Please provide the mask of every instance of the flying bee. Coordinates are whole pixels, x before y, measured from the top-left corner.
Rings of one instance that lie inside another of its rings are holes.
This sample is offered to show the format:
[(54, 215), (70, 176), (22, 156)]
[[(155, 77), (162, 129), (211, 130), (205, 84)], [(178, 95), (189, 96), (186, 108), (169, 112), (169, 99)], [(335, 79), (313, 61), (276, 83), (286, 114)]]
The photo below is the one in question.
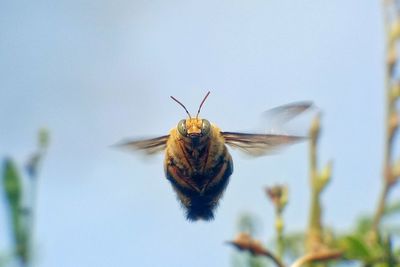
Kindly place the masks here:
[[(165, 151), (164, 167), (165, 175), (171, 184), (186, 212), (187, 219), (195, 221), (199, 219), (208, 220), (215, 218), (213, 213), (227, 186), (233, 170), (232, 158), (226, 145), (240, 149), (251, 156), (261, 156), (278, 148), (301, 141), (305, 137), (280, 134), (256, 134), (221, 131), (216, 125), (211, 123), (206, 119), (199, 118), (199, 114), (204, 103), (210, 93), (209, 91), (202, 101), (194, 118), (190, 114), (184, 105), (171, 95), (171, 98), (184, 108), (189, 118), (183, 119), (166, 135), (152, 139), (127, 141), (120, 144), (120, 146), (137, 150), (141, 150), (150, 155)], [(268, 112), (274, 116), (280, 116), (287, 120), (308, 109), (312, 103), (305, 102), (290, 104), (273, 109)]]

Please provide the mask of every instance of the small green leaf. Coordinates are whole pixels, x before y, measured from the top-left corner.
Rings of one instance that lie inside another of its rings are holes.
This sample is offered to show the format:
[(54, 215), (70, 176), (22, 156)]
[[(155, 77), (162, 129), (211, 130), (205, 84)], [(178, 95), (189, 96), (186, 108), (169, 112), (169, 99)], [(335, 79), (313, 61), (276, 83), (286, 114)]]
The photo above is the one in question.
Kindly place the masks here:
[(11, 227), (13, 235), (14, 243), (14, 249), (17, 256), (23, 261), (25, 261), (27, 257), (28, 245), (27, 240), (27, 230), (25, 226), (24, 221), (21, 204), (21, 200), (23, 191), (22, 186), (21, 177), (18, 170), (16, 165), (12, 159), (8, 158), (3, 161), (4, 166), (3, 171), (3, 185), (5, 193), (8, 203), (8, 209), (10, 214), (11, 220)]
[(398, 262), (398, 259), (396, 259), (395, 251), (394, 250), (392, 237), (389, 235), (383, 239), (381, 246), (382, 250), (382, 251), (381, 255), (378, 255), (377, 259), (384, 259), (384, 260), (388, 267), (389, 266), (396, 266), (396, 262)]
[(16, 166), (16, 165), (12, 159), (8, 158), (4, 160), (3, 165), (4, 166), (3, 171), (3, 186), (8, 202), (12, 209), (19, 209), (21, 198), (21, 190), (22, 192), (21, 183), (21, 177)]
[(339, 244), (342, 249), (343, 249), (345, 258), (350, 259), (362, 260), (362, 261), (366, 262), (370, 260), (371, 258), (371, 252), (370, 252), (368, 247), (365, 245), (364, 241), (357, 237), (353, 236), (348, 236), (341, 240)]
[(358, 234), (363, 235), (368, 234), (366, 233), (370, 232), (372, 225), (372, 218), (369, 216), (363, 216), (359, 218), (357, 222), (356, 231)]

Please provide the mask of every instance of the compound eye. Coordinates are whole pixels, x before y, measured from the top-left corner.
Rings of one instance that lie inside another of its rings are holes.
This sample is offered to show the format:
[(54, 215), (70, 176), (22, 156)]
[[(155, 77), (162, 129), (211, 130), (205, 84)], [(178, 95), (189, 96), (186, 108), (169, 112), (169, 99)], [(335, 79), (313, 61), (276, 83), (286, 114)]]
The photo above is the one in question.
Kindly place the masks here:
[(182, 120), (181, 120), (178, 124), (177, 128), (179, 133), (183, 136), (186, 136), (187, 134), (186, 124), (186, 120), (184, 119)]
[(211, 125), (209, 121), (205, 119), (202, 119), (202, 128), (201, 130), (203, 135), (207, 135), (210, 131), (211, 127)]

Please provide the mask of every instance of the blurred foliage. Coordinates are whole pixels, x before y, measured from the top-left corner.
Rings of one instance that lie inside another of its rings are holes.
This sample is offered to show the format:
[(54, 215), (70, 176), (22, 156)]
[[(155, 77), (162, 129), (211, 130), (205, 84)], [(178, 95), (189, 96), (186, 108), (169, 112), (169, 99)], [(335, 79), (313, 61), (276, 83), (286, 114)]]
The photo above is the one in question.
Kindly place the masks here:
[[(400, 180), (400, 155), (395, 155), (394, 141), (398, 135), (400, 124), (399, 104), (400, 100), (400, 72), (396, 71), (399, 67), (398, 51), (400, 43), (400, 1), (386, 0), (382, 3), (386, 34), (386, 55), (385, 78), (386, 101), (385, 138), (384, 148), (382, 190), (377, 202), (377, 207), (374, 214), (361, 216), (350, 231), (342, 233), (326, 227), (323, 222), (323, 207), (321, 201), (321, 195), (327, 188), (332, 177), (332, 160), (319, 171), (318, 164), (318, 146), (321, 130), (321, 122), (319, 114), (312, 121), (309, 132), (309, 144), (310, 202), (308, 228), (299, 233), (283, 233), (283, 227), (284, 223), (279, 203), (283, 203), (282, 208), (287, 204), (287, 195), (280, 201), (280, 197), (283, 191), (279, 188), (270, 188), (267, 193), (275, 207), (275, 217), (279, 224), (275, 223), (275, 230), (278, 238), (274, 239), (275, 245), (278, 249), (276, 254), (283, 262), (290, 261), (292, 267), (298, 267), (303, 265), (321, 267), (338, 263), (355, 262), (362, 266), (387, 267), (400, 267), (400, 254), (399, 239), (395, 240), (400, 234), (400, 198), (391, 203), (387, 203), (390, 193)], [(249, 259), (246, 263), (237, 266), (255, 266)], [(246, 217), (248, 221), (252, 217)], [(247, 222), (249, 226), (253, 223)]]
[(38, 146), (35, 152), (29, 157), (25, 167), (26, 172), (28, 177), (24, 177), (21, 170), (13, 158), (7, 157), (3, 159), (2, 178), (2, 187), (5, 199), (6, 207), (9, 217), (9, 225), (13, 247), (11, 253), (7, 254), (0, 258), (0, 266), (7, 266), (15, 262), (24, 267), (31, 265), (32, 261), (33, 242), (32, 242), (35, 205), (35, 200), (37, 187), (37, 177), (42, 160), (47, 150), (49, 143), (49, 133), (44, 129), (40, 129), (38, 136)]
[[(318, 144), (321, 133), (321, 118), (318, 114), (312, 122), (309, 133), (310, 141), (309, 157), (310, 169), (310, 202), (308, 226), (303, 232), (291, 233), (284, 233), (284, 227), (288, 222), (284, 222), (282, 214), (288, 202), (288, 188), (284, 186), (276, 186), (268, 188), (266, 192), (275, 208), (275, 224), (276, 238), (271, 238), (273, 245), (276, 249), (276, 256), (267, 247), (257, 240), (252, 238), (258, 234), (262, 224), (254, 215), (244, 214), (238, 220), (238, 227), (239, 237), (229, 243), (243, 252), (234, 254), (232, 265), (236, 267), (246, 266), (253, 267), (261, 267), (273, 264), (281, 267), (285, 266), (284, 262), (290, 262), (292, 267), (297, 267), (303, 265), (320, 267), (340, 263), (356, 262), (361, 266), (388, 267), (400, 267), (400, 248), (393, 239), (400, 236), (400, 227), (398, 219), (400, 215), (400, 198), (391, 203), (387, 203), (388, 195), (400, 179), (400, 159), (394, 159), (393, 141), (398, 134), (400, 119), (398, 108), (400, 93), (400, 79), (395, 71), (399, 66), (398, 50), (400, 37), (400, 1), (384, 0), (383, 5), (386, 31), (387, 35), (386, 42), (385, 88), (387, 95), (387, 105), (385, 127), (386, 132), (383, 163), (384, 163), (382, 192), (378, 200), (377, 208), (374, 214), (360, 216), (351, 230), (343, 233), (326, 227), (323, 222), (323, 209), (321, 198), (323, 192), (327, 189), (332, 178), (332, 160), (320, 169), (318, 165)], [(42, 128), (37, 135), (37, 148), (28, 159), (25, 165), (26, 177), (16, 161), (12, 157), (7, 157), (2, 160), (2, 187), (7, 211), (12, 244), (11, 252), (0, 254), (0, 266), (6, 266), (16, 263), (23, 267), (32, 266), (34, 219), (38, 176), (43, 159), (47, 151), (50, 141), (49, 132)]]
[[(266, 192), (275, 209), (275, 217), (281, 221), (281, 227), (274, 226), (278, 237), (272, 241), (277, 249), (276, 257), (284, 261), (293, 262), (292, 267), (297, 267), (302, 265), (313, 266), (327, 266), (328, 261), (337, 260), (344, 262), (361, 262), (362, 266), (400, 267), (400, 248), (393, 247), (393, 236), (399, 235), (399, 224), (389, 227), (385, 224), (376, 230), (376, 218), (385, 223), (392, 222), (400, 215), (400, 201), (396, 200), (389, 204), (385, 202), (382, 211), (379, 204), (376, 214), (361, 216), (355, 223), (351, 231), (344, 233), (336, 233), (334, 229), (324, 226), (322, 218), (322, 207), (320, 195), (328, 185), (332, 175), (330, 162), (320, 173), (317, 169), (317, 141), (319, 137), (320, 128), (319, 115), (313, 122), (311, 127), (310, 154), (310, 179), (311, 203), (308, 229), (304, 232), (292, 233), (283, 233), (283, 220), (282, 213), (288, 201), (288, 188), (280, 186), (269, 187)], [(233, 266), (267, 266), (267, 262), (259, 260), (261, 254), (247, 253), (244, 260), (239, 261), (237, 255)], [(254, 216), (244, 215), (239, 220), (239, 232), (247, 232), (254, 235), (255, 223)], [(384, 179), (384, 186), (388, 185)], [(250, 247), (247, 251), (253, 252)], [(240, 250), (246, 250), (241, 247), (239, 245)], [(390, 186), (394, 186), (393, 182)]]
[[(325, 229), (324, 234), (324, 239), (328, 247), (337, 251), (342, 251), (341, 261), (346, 262), (361, 262), (363, 266), (396, 267), (400, 267), (400, 247), (395, 248), (393, 245), (393, 236), (399, 232), (391, 231), (389, 227), (385, 227), (384, 233), (376, 237), (371, 230), (373, 218), (373, 216), (362, 216), (356, 222), (354, 227), (349, 233), (345, 233), (334, 235), (333, 230)], [(302, 232), (297, 233), (284, 234), (284, 254), (282, 258), (288, 262), (293, 262), (297, 259), (306, 254), (305, 242), (306, 238), (306, 234)], [(254, 266), (271, 266), (270, 262), (260, 260), (260, 256), (255, 256), (248, 252), (234, 255), (233, 267)], [(385, 209), (385, 219), (390, 219), (389, 217), (400, 215), (400, 211), (398, 202), (394, 202)], [(242, 218), (248, 226), (253, 224), (251, 216), (245, 215)], [(321, 266), (321, 263), (315, 263), (311, 265)], [(275, 238), (272, 243), (276, 244), (277, 240)], [(243, 226), (239, 228), (243, 230)]]
[(272, 187), (266, 187), (265, 190), (267, 196), (272, 203), (275, 209), (275, 220), (276, 240), (276, 244), (277, 258), (282, 259), (284, 253), (285, 247), (285, 243), (283, 234), (284, 226), (284, 220), (282, 215), (285, 208), (288, 202), (288, 187), (281, 185), (276, 185)]
[(6, 158), (3, 163), (3, 187), (5, 192), (6, 200), (7, 205), (11, 220), (10, 222), (12, 231), (11, 231), (14, 242), (15, 249), (14, 250), (18, 258), (23, 262), (27, 262), (27, 252), (28, 248), (27, 237), (27, 231), (25, 223), (24, 218), (22, 203), (22, 196), (23, 192), (22, 185), (22, 179), (14, 161), (10, 158)]
[[(393, 221), (400, 216), (400, 201), (396, 200), (389, 204), (385, 202), (382, 211), (379, 204), (376, 214), (372, 215), (361, 216), (356, 222), (352, 230), (347, 233), (335, 233), (334, 229), (327, 228), (323, 225), (320, 195), (324, 190), (332, 176), (330, 162), (320, 173), (317, 169), (317, 140), (319, 136), (320, 122), (314, 120), (311, 127), (310, 154), (311, 167), (310, 176), (311, 205), (310, 206), (309, 227), (307, 231), (296, 233), (282, 233), (283, 228), (276, 225), (275, 230), (279, 238), (273, 239), (274, 246), (278, 248), (276, 257), (284, 261), (295, 262), (291, 265), (295, 267), (302, 265), (326, 266), (325, 262), (339, 259), (343, 262), (361, 262), (363, 266), (400, 267), (400, 248), (393, 247), (393, 237), (400, 234), (399, 224), (381, 226), (376, 232), (376, 218), (385, 223)], [(276, 219), (281, 220), (281, 226), (284, 225), (282, 213), (288, 201), (288, 189), (281, 186), (267, 188), (267, 194), (275, 209)], [(259, 259), (261, 254), (247, 253), (244, 258), (239, 258), (236, 254), (233, 266), (267, 266), (267, 262)], [(239, 221), (239, 232), (247, 232), (254, 235), (256, 226), (254, 216), (242, 215)], [(384, 179), (384, 186), (388, 185)], [(394, 187), (394, 182), (389, 185)]]

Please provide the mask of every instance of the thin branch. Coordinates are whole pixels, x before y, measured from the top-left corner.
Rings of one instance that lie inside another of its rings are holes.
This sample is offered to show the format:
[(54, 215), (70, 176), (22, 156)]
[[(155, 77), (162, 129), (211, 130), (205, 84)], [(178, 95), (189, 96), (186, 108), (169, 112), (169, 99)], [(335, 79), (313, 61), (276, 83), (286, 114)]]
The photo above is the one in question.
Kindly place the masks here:
[(320, 196), (322, 192), (329, 182), (331, 176), (332, 162), (329, 162), (320, 172), (318, 168), (318, 142), (320, 135), (321, 128), (320, 125), (320, 113), (314, 119), (311, 125), (309, 134), (310, 138), (309, 158), (310, 166), (310, 184), (311, 196), (309, 216), (309, 222), (306, 243), (306, 247), (309, 252), (317, 250), (323, 245), (323, 235), (322, 210)]
[(301, 257), (294, 262), (290, 267), (299, 267), (305, 264), (310, 263), (319, 262), (323, 262), (327, 261), (334, 260), (341, 258), (343, 253), (340, 251), (320, 251), (322, 252), (306, 254), (302, 257)]
[(396, 171), (396, 166), (393, 162), (393, 142), (399, 126), (399, 117), (398, 112), (396, 109), (396, 102), (399, 98), (397, 90), (399, 83), (393, 73), (394, 67), (398, 62), (396, 47), (396, 43), (398, 42), (400, 33), (400, 23), (396, 17), (394, 22), (388, 12), (390, 7), (397, 7), (396, 3), (394, 2), (383, 1), (383, 8), (382, 6), (384, 20), (384, 24), (386, 36), (386, 59), (385, 76), (386, 102), (386, 115), (385, 126), (386, 130), (384, 158), (383, 169), (383, 187), (378, 202), (373, 221), (372, 228), (373, 233), (377, 236), (379, 231), (379, 226), (384, 213), (384, 210), (388, 196), (395, 183), (399, 180)]
[(263, 247), (260, 241), (252, 239), (250, 235), (246, 233), (239, 233), (236, 238), (232, 241), (227, 241), (228, 244), (232, 245), (237, 249), (250, 252), (252, 255), (257, 256), (264, 256), (268, 258), (274, 262), (276, 266), (281, 267), (285, 267), (285, 266), (277, 256), (276, 256), (270, 251), (267, 248)]

